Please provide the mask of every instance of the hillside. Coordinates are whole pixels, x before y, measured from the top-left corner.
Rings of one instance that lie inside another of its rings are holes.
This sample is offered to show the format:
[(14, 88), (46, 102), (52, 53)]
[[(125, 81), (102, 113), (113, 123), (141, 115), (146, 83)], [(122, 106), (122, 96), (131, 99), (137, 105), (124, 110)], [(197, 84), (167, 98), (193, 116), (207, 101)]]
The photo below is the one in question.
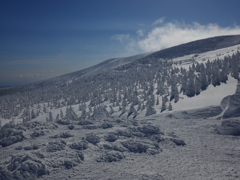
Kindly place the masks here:
[(0, 164), (0, 179), (58, 179), (62, 177), (69, 179), (174, 179), (178, 178), (183, 179), (230, 179), (240, 177), (239, 160), (239, 137), (223, 136), (216, 134), (216, 127), (222, 125), (220, 104), (223, 98), (235, 93), (239, 78), (240, 62), (240, 35), (236, 36), (224, 36), (205, 39), (184, 44), (156, 52), (123, 58), (116, 58), (105, 61), (92, 67), (48, 80), (19, 87), (0, 89), (0, 143), (1, 147)]

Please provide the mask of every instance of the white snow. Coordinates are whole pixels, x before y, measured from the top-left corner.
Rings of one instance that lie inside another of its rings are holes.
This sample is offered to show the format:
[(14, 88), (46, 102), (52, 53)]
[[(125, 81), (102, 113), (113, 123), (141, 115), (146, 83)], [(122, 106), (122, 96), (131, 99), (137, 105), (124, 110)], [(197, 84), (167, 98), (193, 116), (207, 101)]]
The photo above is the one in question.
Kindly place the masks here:
[[(191, 59), (194, 57), (195, 60), (199, 60), (203, 61), (204, 59), (206, 60), (210, 59), (208, 60), (213, 60), (217, 58), (224, 58), (224, 56), (228, 55), (230, 56), (237, 52), (238, 51), (240, 51), (240, 45), (236, 45), (234, 46), (233, 46), (225, 48), (215, 50), (206, 52), (205, 53), (195, 54), (188, 55), (180, 57), (175, 58), (174, 57), (173, 62), (178, 61), (184, 60)], [(198, 55), (195, 57), (193, 56)]]
[(174, 66), (181, 67), (188, 69), (189, 65), (190, 65), (194, 62), (203, 63), (207, 62), (209, 60), (210, 62), (218, 58), (221, 59), (222, 59), (226, 56), (231, 56), (239, 51), (240, 51), (240, 45), (236, 45), (227, 48), (217, 49), (219, 50), (210, 51), (203, 53), (197, 54), (193, 54), (180, 57), (179, 57), (172, 59), (174, 63), (182, 61), (180, 62), (182, 62), (181, 66), (180, 64)]
[(184, 95), (180, 95), (180, 99), (179, 102), (175, 103), (172, 103), (173, 109), (175, 111), (184, 110), (189, 109), (187, 110), (201, 108), (209, 106), (220, 106), (221, 100), (226, 96), (234, 94), (236, 90), (237, 80), (229, 76), (228, 79), (227, 84), (222, 83), (220, 86), (213, 87), (215, 86), (211, 85), (206, 89), (208, 90), (203, 91), (197, 96), (190, 98)]

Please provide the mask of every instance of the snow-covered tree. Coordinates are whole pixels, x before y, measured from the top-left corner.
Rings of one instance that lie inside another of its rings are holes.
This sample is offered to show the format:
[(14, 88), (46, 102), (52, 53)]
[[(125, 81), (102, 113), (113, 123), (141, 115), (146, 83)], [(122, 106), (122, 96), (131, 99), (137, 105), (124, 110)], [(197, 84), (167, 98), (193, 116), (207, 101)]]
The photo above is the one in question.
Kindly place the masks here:
[(156, 111), (153, 106), (147, 105), (146, 113), (145, 116), (149, 116), (153, 114), (156, 114)]
[(142, 106), (140, 102), (138, 104), (137, 111), (140, 111), (142, 108)]
[(171, 85), (171, 92), (170, 101), (174, 99), (175, 103), (179, 101), (179, 94), (178, 90), (177, 85), (178, 84), (174, 83)]
[(67, 107), (66, 112), (66, 119), (69, 120), (77, 120), (78, 118), (72, 107), (70, 106), (71, 107)]
[(36, 115), (33, 109), (31, 111), (31, 119), (37, 118), (36, 117)]
[(56, 119), (57, 122), (59, 119), (59, 114), (57, 114)]
[(49, 112), (49, 116), (48, 120), (49, 122), (53, 122), (53, 116), (51, 111)]
[(162, 96), (162, 103), (161, 112), (165, 111), (167, 108), (166, 104), (168, 101), (167, 97), (166, 96)]
[(81, 119), (86, 119), (87, 118), (87, 114), (85, 109), (82, 110)]
[(173, 110), (173, 108), (171, 104), (171, 102), (169, 102), (168, 110), (171, 111)]
[(202, 70), (200, 76), (201, 85), (201, 89), (202, 91), (206, 90), (208, 86), (208, 82), (207, 77), (205, 70)]
[(131, 104), (127, 117), (131, 116), (132, 114), (135, 118), (136, 117), (137, 113), (136, 109), (135, 109), (133, 104)]
[(159, 105), (159, 97), (157, 95), (156, 105)]
[(194, 74), (190, 74), (189, 80), (188, 81), (186, 90), (186, 94), (188, 97), (192, 97), (195, 96), (196, 93), (195, 88), (195, 75)]
[(112, 106), (109, 106), (110, 110), (109, 114), (112, 115), (114, 112), (114, 110)]
[(199, 95), (201, 91), (201, 82), (199, 78), (197, 77), (195, 81), (195, 91), (196, 95)]
[(63, 118), (64, 114), (63, 116), (63, 112), (61, 108), (60, 111), (60, 117)]

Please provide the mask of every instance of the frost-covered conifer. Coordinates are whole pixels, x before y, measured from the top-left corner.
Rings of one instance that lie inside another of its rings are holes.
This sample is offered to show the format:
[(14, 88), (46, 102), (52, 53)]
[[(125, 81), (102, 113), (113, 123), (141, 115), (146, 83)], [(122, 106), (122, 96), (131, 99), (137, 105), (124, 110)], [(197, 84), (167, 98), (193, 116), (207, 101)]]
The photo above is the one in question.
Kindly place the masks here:
[(141, 103), (139, 102), (138, 104), (137, 111), (140, 111), (142, 107), (141, 108)]
[(169, 103), (168, 110), (171, 111), (172, 111), (173, 108), (170, 101)]
[(39, 110), (41, 110), (41, 107), (39, 103), (37, 106), (38, 111)]
[(37, 118), (36, 117), (36, 115), (33, 109), (31, 111), (31, 119)]
[(47, 108), (45, 104), (43, 106), (43, 112), (46, 113), (47, 113)]
[(48, 120), (49, 122), (53, 122), (53, 116), (51, 111), (49, 112), (49, 116)]
[(112, 106), (109, 106), (110, 110), (109, 114), (112, 115), (114, 112), (114, 110)]
[(141, 111), (145, 109), (145, 106), (144, 101), (142, 104)]
[(156, 105), (159, 105), (159, 97), (157, 95)]
[(86, 119), (87, 118), (87, 114), (85, 109), (82, 110), (81, 119)]
[(166, 104), (168, 100), (166, 96), (163, 96), (162, 99), (162, 103), (161, 112), (165, 111), (167, 109)]
[(156, 110), (152, 107), (154, 106), (147, 105), (147, 108), (145, 116), (149, 116), (153, 114), (156, 114)]
[(196, 95), (199, 95), (201, 91), (201, 82), (199, 78), (197, 77), (195, 81), (195, 91)]
[(60, 117), (63, 118), (64, 114), (63, 116), (63, 112), (61, 108), (60, 111)]
[(158, 81), (157, 86), (157, 90), (156, 94), (161, 96), (162, 95), (166, 94), (165, 93), (164, 81), (162, 80), (160, 81)]
[(203, 91), (207, 89), (208, 85), (208, 82), (206, 72), (203, 70), (202, 70), (200, 75), (201, 81), (201, 90), (203, 90)]
[(92, 107), (89, 107), (89, 113), (92, 113)]
[(196, 93), (195, 88), (195, 75), (192, 73), (191, 73), (188, 81), (186, 90), (186, 94), (188, 97), (192, 97), (195, 96)]
[(176, 82), (175, 84), (174, 82), (171, 86), (171, 92), (170, 101), (174, 99), (175, 103), (178, 102), (179, 98), (179, 94), (177, 86)]
[(131, 115), (136, 116), (137, 114), (137, 113), (136, 109), (135, 109), (133, 104), (131, 104), (127, 117), (129, 117)]
[(70, 107), (66, 109), (66, 118), (69, 120), (77, 120), (78, 119), (76, 114), (71, 106)]
[(126, 111), (126, 107), (124, 106), (122, 106), (122, 111), (121, 109), (122, 113), (123, 115)]
[(217, 62), (214, 62), (215, 65), (213, 66), (212, 71), (213, 69), (212, 74), (212, 84), (215, 88), (215, 86), (219, 86), (220, 84), (220, 74), (219, 69), (217, 65)]
[(139, 101), (137, 95), (137, 93), (135, 93), (131, 96), (133, 96), (131, 100), (131, 101), (133, 105), (137, 105)]
[(56, 119), (57, 122), (59, 119), (59, 114), (57, 114)]
[(127, 106), (127, 102), (125, 98), (124, 98), (122, 102), (122, 106), (125, 107)]

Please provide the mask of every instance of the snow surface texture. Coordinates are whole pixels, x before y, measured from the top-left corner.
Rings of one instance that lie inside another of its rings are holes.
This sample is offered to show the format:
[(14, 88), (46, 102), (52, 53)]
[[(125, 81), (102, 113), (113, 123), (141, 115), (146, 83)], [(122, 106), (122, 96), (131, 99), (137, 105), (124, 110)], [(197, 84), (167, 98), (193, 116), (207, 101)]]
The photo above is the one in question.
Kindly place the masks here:
[(229, 80), (228, 79), (227, 84), (221, 84), (221, 86), (217, 86), (215, 87), (211, 85), (211, 86), (207, 87), (209, 88), (205, 91), (201, 92), (201, 95), (192, 97), (192, 98), (186, 97), (188, 96), (180, 96), (180, 98), (183, 97), (182, 98), (178, 103), (172, 104), (173, 108), (173, 110), (177, 111), (182, 110), (187, 110), (201, 108), (209, 106), (219, 106), (223, 98), (229, 95), (230, 95), (234, 94), (236, 90), (237, 80), (230, 77), (229, 76)]
[[(216, 115), (221, 111), (220, 107), (209, 107), (203, 109), (166, 113), (138, 119), (137, 123), (133, 121), (115, 121), (108, 120), (113, 126), (106, 129), (102, 128), (108, 126), (100, 126), (103, 122), (99, 121), (94, 123), (90, 126), (74, 125), (74, 130), (69, 130), (68, 125), (51, 125), (51, 123), (30, 125), (25, 127), (27, 130), (23, 133), (27, 139), (10, 146), (1, 149), (0, 157), (1, 161), (0, 175), (7, 174), (3, 179), (34, 179), (37, 177), (40, 179), (82, 179), (91, 180), (98, 179), (102, 180), (109, 179), (132, 179), (136, 180), (143, 179), (172, 179), (197, 180), (206, 179), (221, 180), (240, 179), (240, 168), (239, 164), (240, 160), (240, 140), (239, 136), (229, 136), (216, 134), (215, 127), (222, 122), (214, 118), (208, 118)], [(93, 133), (100, 138), (95, 145), (94, 140), (89, 142), (83, 139), (89, 133)], [(27, 162), (29, 162), (28, 167), (38, 167), (38, 172), (25, 167)], [(28, 130), (35, 127), (34, 135)], [(106, 138), (110, 134), (115, 134), (116, 139), (112, 137)], [(160, 139), (155, 139), (156, 135), (160, 135)], [(43, 134), (36, 133), (40, 130), (44, 132)], [(121, 142), (125, 142), (124, 146)]]

